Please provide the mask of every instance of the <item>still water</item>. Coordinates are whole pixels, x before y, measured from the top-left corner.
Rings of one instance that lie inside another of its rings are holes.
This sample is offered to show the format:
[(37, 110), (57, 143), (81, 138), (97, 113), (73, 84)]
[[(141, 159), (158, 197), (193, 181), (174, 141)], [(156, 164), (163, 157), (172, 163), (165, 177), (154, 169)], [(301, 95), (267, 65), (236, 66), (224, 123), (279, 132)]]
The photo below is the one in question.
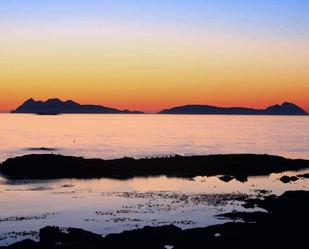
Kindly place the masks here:
[(300, 158), (309, 159), (309, 117), (271, 116), (233, 116), (173, 115), (72, 115), (44, 116), (21, 114), (0, 114), (0, 161), (19, 155), (34, 153), (47, 153), (34, 149), (44, 147), (54, 149), (53, 153), (101, 158), (117, 158), (127, 156), (137, 157), (158, 156), (173, 154), (189, 155), (202, 154), (233, 153), (263, 153), (280, 155), (292, 158)]
[[(241, 202), (232, 200), (236, 197), (247, 195), (254, 196), (258, 195), (260, 190), (266, 190), (268, 194), (281, 194), (288, 190), (309, 190), (308, 180), (304, 179), (288, 184), (283, 184), (279, 179), (283, 174), (273, 174), (266, 177), (251, 177), (247, 183), (241, 183), (234, 180), (228, 183), (222, 182), (216, 177), (197, 177), (193, 179), (183, 179), (162, 177), (138, 178), (127, 180), (98, 179), (94, 180), (75, 180), (67, 179), (52, 181), (9, 181), (0, 177), (0, 245), (4, 245), (27, 238), (36, 239), (39, 229), (49, 225), (54, 225), (62, 227), (76, 227), (104, 235), (149, 226), (159, 226), (173, 224), (184, 229), (200, 227), (228, 222), (227, 220), (219, 219), (216, 215), (235, 210), (244, 211)], [(285, 172), (289, 175), (295, 175), (295, 172)]]
[[(241, 183), (234, 180), (228, 183), (222, 182), (216, 177), (197, 177), (193, 179), (182, 179), (161, 177), (137, 178), (122, 181), (109, 179), (81, 180), (67, 179), (52, 181), (10, 181), (0, 176), (0, 245), (4, 245), (27, 238), (35, 239), (40, 228), (50, 225), (65, 227), (78, 227), (104, 235), (144, 227), (145, 225), (156, 226), (171, 224), (184, 228), (201, 227), (226, 222), (215, 215), (234, 210), (243, 210), (240, 202), (233, 200), (237, 195), (258, 195), (260, 190), (267, 190), (269, 194), (281, 194), (288, 190), (309, 190), (308, 180), (303, 179), (286, 185), (278, 181), (282, 174), (273, 174), (265, 177), (251, 177), (247, 183)], [(292, 158), (302, 158), (309, 159), (309, 117), (239, 116), (194, 116), (146, 115), (71, 115), (45, 116), (14, 114), (0, 114), (0, 161), (20, 155), (32, 153), (55, 153), (88, 157), (106, 158), (159, 156), (174, 154), (188, 155), (226, 153), (263, 153), (280, 155)], [(50, 151), (36, 150), (42, 147), (54, 149)], [(289, 175), (295, 175), (295, 172), (285, 172)]]

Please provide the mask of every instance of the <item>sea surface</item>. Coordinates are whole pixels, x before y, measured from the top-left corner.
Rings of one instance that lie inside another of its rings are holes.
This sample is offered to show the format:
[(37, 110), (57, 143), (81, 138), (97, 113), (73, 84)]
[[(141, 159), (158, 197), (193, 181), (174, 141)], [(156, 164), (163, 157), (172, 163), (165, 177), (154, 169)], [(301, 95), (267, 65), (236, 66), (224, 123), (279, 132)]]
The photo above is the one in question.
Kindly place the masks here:
[[(104, 235), (143, 227), (147, 225), (154, 226), (173, 224), (184, 229), (195, 227), (200, 227), (227, 222), (227, 219), (221, 219), (216, 215), (235, 210), (244, 211), (241, 201), (234, 201), (238, 196), (258, 196), (262, 193), (279, 195), (288, 190), (309, 190), (308, 178), (284, 185), (279, 179), (283, 174), (294, 175), (306, 172), (287, 172), (260, 177), (249, 177), (248, 182), (243, 183), (233, 180), (227, 183), (219, 180), (218, 176), (187, 179), (161, 177), (137, 178), (126, 180), (99, 179), (91, 180), (63, 179), (59, 180), (13, 181), (0, 176), (0, 245), (6, 245), (27, 238), (37, 239), (39, 229), (49, 225), (80, 228)], [(152, 157), (178, 154), (185, 155), (231, 153), (263, 153), (279, 155), (287, 157), (309, 159), (309, 117), (263, 116), (214, 116), (132, 115), (70, 115), (46, 116), (15, 114), (0, 114), (0, 162), (8, 158), (31, 153), (50, 153), (83, 156), (89, 158), (117, 158), (126, 156), (137, 157)]]
[[(229, 153), (264, 153), (285, 156), (284, 157), (309, 159), (309, 117), (299, 116), (225, 116), (197, 115), (89, 115), (69, 115), (43, 116), (27, 114), (0, 114), (0, 162), (8, 158), (31, 153), (52, 153), (109, 159), (127, 156), (136, 158), (161, 156), (177, 154), (184, 155), (216, 154)], [(49, 151), (39, 150), (39, 148), (53, 149)]]

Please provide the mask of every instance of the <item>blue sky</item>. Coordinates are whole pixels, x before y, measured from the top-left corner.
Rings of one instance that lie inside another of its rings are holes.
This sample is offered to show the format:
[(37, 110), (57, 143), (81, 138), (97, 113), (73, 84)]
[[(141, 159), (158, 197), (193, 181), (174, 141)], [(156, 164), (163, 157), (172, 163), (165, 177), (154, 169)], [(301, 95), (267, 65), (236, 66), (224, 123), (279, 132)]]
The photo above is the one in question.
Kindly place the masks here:
[(102, 21), (113, 21), (122, 23), (129, 22), (133, 22), (154, 25), (174, 25), (175, 27), (188, 26), (194, 28), (198, 28), (202, 31), (203, 27), (217, 29), (227, 32), (238, 31), (251, 33), (256, 32), (268, 33), (274, 35), (304, 36), (308, 34), (309, 20), (309, 1), (305, 0), (204, 0), (120, 0), (116, 1), (92, 0), (9, 0), (11, 1), (0, 1), (0, 21), (5, 22), (80, 22), (89, 20)]

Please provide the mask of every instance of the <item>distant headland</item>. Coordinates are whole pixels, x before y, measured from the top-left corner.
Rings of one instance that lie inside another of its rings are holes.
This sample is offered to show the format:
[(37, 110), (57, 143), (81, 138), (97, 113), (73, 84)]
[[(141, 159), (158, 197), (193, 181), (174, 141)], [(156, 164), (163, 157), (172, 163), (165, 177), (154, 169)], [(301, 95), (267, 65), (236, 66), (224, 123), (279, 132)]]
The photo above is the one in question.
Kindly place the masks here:
[(136, 111), (124, 110), (120, 110), (113, 108), (103, 106), (99, 105), (82, 105), (71, 100), (63, 101), (57, 98), (51, 99), (46, 100), (48, 101), (36, 101), (31, 98), (26, 101), (20, 106), (15, 110), (11, 111), (11, 113), (33, 113), (41, 115), (46, 115), (69, 114), (141, 114), (144, 112)]
[(200, 115), (198, 114), (213, 115), (309, 115), (306, 111), (300, 107), (292, 103), (286, 102), (280, 105), (275, 105), (268, 107), (265, 109), (257, 109), (241, 107), (221, 107), (206, 105), (191, 105), (181, 106), (163, 110), (158, 114), (193, 114)]
[[(121, 110), (104, 106), (91, 104), (85, 105), (80, 104), (71, 100), (63, 101), (57, 98), (49, 99), (45, 101), (36, 101), (31, 97), (16, 109), (11, 111), (11, 113), (32, 113), (40, 115), (76, 114), (141, 114), (145, 113), (141, 111)], [(264, 109), (258, 109), (243, 107), (221, 107), (209, 105), (185, 105), (162, 110), (157, 114), (175, 114), (198, 115), (309, 115), (305, 110), (295, 104), (287, 102), (271, 106)]]

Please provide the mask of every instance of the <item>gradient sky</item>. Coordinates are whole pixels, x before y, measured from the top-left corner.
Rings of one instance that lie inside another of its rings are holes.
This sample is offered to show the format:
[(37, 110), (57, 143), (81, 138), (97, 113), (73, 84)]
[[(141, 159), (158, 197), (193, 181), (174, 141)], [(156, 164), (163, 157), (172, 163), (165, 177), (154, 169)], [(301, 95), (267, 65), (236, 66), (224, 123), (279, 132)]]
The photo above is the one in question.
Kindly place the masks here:
[(75, 100), (81, 103), (95, 103), (113, 107), (135, 109), (153, 112), (171, 106), (187, 104), (211, 104), (225, 106), (242, 106), (261, 107), (285, 101), (295, 102), (309, 111), (309, 0), (117, 0), (113, 1), (97, 0), (9, 0), (0, 2), (0, 110), (13, 109), (27, 98), (44, 99), (55, 97)]

